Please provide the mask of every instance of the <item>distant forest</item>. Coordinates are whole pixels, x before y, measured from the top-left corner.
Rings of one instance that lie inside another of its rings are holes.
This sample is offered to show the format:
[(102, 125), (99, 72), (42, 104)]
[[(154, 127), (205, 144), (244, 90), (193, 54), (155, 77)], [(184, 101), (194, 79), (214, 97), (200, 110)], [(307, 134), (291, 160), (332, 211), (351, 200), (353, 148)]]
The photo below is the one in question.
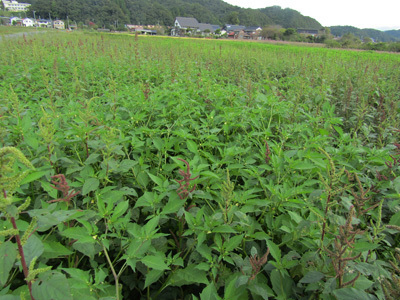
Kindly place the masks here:
[(157, 25), (172, 26), (176, 16), (188, 17), (194, 17), (200, 22), (221, 25), (228, 23), (233, 24), (239, 24), (249, 26), (256, 26), (279, 25), (285, 28), (297, 28), (320, 29), (322, 28), (321, 24), (313, 18), (306, 17), (294, 10), (288, 8), (284, 9), (278, 6), (269, 7), (262, 9), (246, 9), (228, 4), (221, 0), (67, 0), (27, 0), (27, 2), (32, 4), (31, 9), (35, 11), (36, 16), (47, 19), (50, 15), (52, 18), (67, 19), (78, 22), (87, 23), (92, 22), (102, 27), (115, 26), (122, 26), (125, 24)]
[(346, 34), (352, 34), (356, 37), (362, 40), (368, 37), (372, 39), (376, 42), (385, 42), (400, 41), (400, 30), (396, 30), (382, 31), (374, 29), (361, 29), (351, 26), (333, 26), (329, 28), (332, 35), (340, 37)]

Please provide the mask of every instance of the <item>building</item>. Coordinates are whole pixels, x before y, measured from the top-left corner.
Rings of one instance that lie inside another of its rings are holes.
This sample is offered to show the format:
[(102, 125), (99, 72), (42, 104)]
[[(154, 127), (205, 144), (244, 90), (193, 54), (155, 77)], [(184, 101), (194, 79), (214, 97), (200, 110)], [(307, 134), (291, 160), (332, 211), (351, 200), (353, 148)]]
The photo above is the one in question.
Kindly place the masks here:
[(319, 34), (319, 30), (315, 29), (303, 29), (299, 28), (298, 30), (297, 28), (297, 33), (300, 34), (315, 36), (317, 36)]
[(23, 19), (22, 19), (18, 17), (11, 17), (9, 20), (9, 24), (15, 26), (22, 26), (23, 24)]
[(162, 27), (155, 25), (148, 25), (144, 26), (140, 25), (130, 25), (128, 24), (124, 26), (128, 29), (128, 31), (140, 34), (147, 35), (157, 35), (157, 30), (155, 29), (159, 29)]
[(37, 26), (39, 27), (50, 28), (52, 27), (52, 23), (51, 20), (41, 19), (37, 21)]
[(171, 31), (171, 35), (174, 36), (197, 35), (196, 34), (206, 35), (211, 34), (215, 32), (215, 28), (219, 27), (220, 26), (203, 23), (199, 23), (196, 18), (180, 17), (176, 17), (174, 24), (174, 28)]
[(65, 29), (65, 23), (61, 20), (55, 20), (53, 23), (53, 27), (56, 29)]
[(5, 10), (11, 11), (14, 12), (22, 12), (27, 11), (31, 4), (27, 3), (20, 3), (16, 1), (12, 0), (11, 1), (7, 0), (1, 0), (4, 6)]
[(24, 18), (22, 21), (22, 25), (26, 27), (32, 27), (36, 25), (35, 22), (36, 24), (35, 20), (28, 18)]

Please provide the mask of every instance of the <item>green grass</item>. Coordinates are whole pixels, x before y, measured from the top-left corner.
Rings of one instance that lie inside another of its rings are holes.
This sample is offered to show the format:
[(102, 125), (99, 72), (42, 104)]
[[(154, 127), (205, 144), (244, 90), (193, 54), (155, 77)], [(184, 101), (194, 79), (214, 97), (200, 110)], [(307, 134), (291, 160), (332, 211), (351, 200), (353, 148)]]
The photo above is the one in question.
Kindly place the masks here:
[[(17, 147), (36, 169), (15, 181), (11, 177), (31, 168), (17, 162), (23, 158), (14, 153), (0, 154), (0, 164), (6, 165), (10, 156), (16, 159), (8, 171), (0, 171), (0, 186), (3, 190), (1, 226), (4, 230), (12, 228), (14, 219), (21, 235), (29, 236), (24, 251), (28, 253), (27, 268), (32, 261), (40, 274), (27, 278), (14, 264), (17, 259), (16, 242), (4, 232), (0, 252), (12, 251), (16, 254), (0, 272), (0, 292), (28, 297), (30, 288), (34, 299), (102, 299), (267, 299), (389, 299), (396, 289), (395, 250), (399, 242), (397, 230), (400, 225), (399, 138), (400, 57), (394, 54), (347, 51), (279, 44), (97, 34), (51, 32), (0, 42), (0, 147)], [(17, 208), (29, 196), (31, 203), (19, 213)], [(69, 187), (61, 184), (58, 174), (64, 174)]]

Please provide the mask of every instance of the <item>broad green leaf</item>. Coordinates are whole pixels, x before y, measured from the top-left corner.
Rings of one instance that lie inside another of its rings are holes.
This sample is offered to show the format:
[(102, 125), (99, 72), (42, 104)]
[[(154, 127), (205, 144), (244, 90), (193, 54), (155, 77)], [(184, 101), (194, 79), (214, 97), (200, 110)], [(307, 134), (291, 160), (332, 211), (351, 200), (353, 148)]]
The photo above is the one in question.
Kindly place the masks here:
[(336, 299), (345, 300), (375, 300), (378, 299), (370, 294), (368, 294), (362, 290), (360, 290), (353, 288), (341, 288), (343, 289), (338, 289), (333, 291), (333, 294), (338, 298)]
[(23, 185), (32, 182), (41, 178), (48, 173), (50, 172), (48, 171), (36, 171), (29, 173), (21, 182), (20, 184)]
[(208, 284), (207, 273), (204, 271), (199, 270), (195, 268), (196, 264), (190, 264), (184, 269), (178, 269), (171, 277), (168, 283), (168, 285), (175, 286), (179, 286), (195, 284)]
[(77, 279), (83, 282), (88, 282), (90, 278), (90, 271), (85, 271), (80, 269), (74, 268), (62, 268), (63, 271), (67, 273), (73, 278)]
[(363, 252), (366, 251), (373, 250), (379, 247), (379, 245), (378, 244), (374, 244), (369, 242), (358, 242), (354, 244), (354, 250), (357, 251)]
[(297, 161), (293, 163), (291, 167), (296, 170), (306, 170), (315, 168), (315, 165), (311, 163), (303, 161)]
[(291, 211), (288, 211), (288, 214), (291, 216), (292, 220), (293, 220), (298, 224), (304, 219), (296, 213)]
[(164, 270), (168, 270), (169, 268), (165, 263), (165, 261), (163, 257), (159, 255), (157, 256), (151, 255), (147, 255), (141, 259), (141, 262), (146, 265), (146, 266), (155, 270), (160, 270), (160, 271)]
[(221, 299), (218, 295), (217, 291), (215, 287), (214, 283), (212, 283), (207, 286), (207, 287), (203, 289), (202, 293), (200, 295), (200, 299), (203, 300), (217, 300)]
[(24, 136), (24, 140), (28, 146), (29, 146), (36, 151), (38, 149), (39, 143), (39, 142), (36, 135), (34, 134), (27, 134)]
[(94, 256), (99, 253), (102, 249), (102, 248), (99, 244), (91, 243), (86, 243), (76, 242), (73, 244), (73, 248), (87, 256), (91, 259), (94, 259)]
[[(249, 299), (246, 288), (246, 285), (244, 285), (237, 287), (235, 283), (236, 283), (236, 281), (239, 276), (240, 275), (236, 273), (229, 277), (229, 278), (226, 282), (225, 286), (224, 297), (225, 300), (245, 300)], [(246, 282), (247, 284), (248, 279), (248, 277)]]
[(33, 283), (32, 288), (32, 293), (35, 299), (41, 299), (62, 300), (73, 300), (72, 294), (70, 288), (67, 278), (63, 274), (59, 273), (55, 273), (42, 280), (37, 280)]
[(168, 202), (164, 207), (162, 211), (162, 214), (178, 213), (179, 209), (183, 207), (186, 202), (186, 199), (179, 199), (179, 197), (170, 197)]
[(200, 174), (202, 178), (205, 177), (212, 177), (218, 179), (220, 179), (220, 177), (216, 174), (212, 172), (208, 171), (204, 171), (200, 173)]
[(7, 294), (8, 295), (0, 295), (0, 300), (21, 300), (20, 296)]
[(212, 262), (212, 257), (211, 248), (204, 244), (200, 244), (196, 249), (197, 253), (198, 252), (205, 258), (210, 262)]
[(154, 233), (155, 230), (156, 232), (156, 226), (157, 228), (160, 218), (160, 216), (155, 216), (157, 217), (154, 217), (149, 221), (147, 223), (143, 228), (146, 235), (147, 236), (149, 236)]
[(233, 251), (236, 247), (238, 247), (243, 240), (243, 235), (237, 235), (233, 237), (229, 239), (228, 240), (225, 244), (224, 243), (225, 249), (228, 253), (229, 252)]
[(53, 211), (57, 204), (55, 203), (45, 209), (39, 209), (29, 210), (28, 213), (31, 217), (36, 217), (38, 221), (38, 227), (37, 231), (41, 232), (42, 231), (46, 231), (52, 227), (68, 220), (74, 217), (78, 212), (73, 210), (66, 211), (62, 210)]
[(269, 299), (269, 297), (274, 297), (271, 299), (275, 299), (274, 296), (275, 295), (272, 289), (266, 284), (267, 280), (268, 279), (261, 274), (259, 274), (255, 280), (249, 282), (248, 288), (251, 292), (254, 295), (252, 296), (257, 295), (261, 297), (261, 298), (265, 300)]
[(29, 265), (33, 258), (38, 257), (44, 252), (44, 247), (42, 241), (34, 234), (29, 237), (27, 241), (23, 246), (23, 248), (27, 265), (29, 266)]
[(89, 193), (98, 189), (100, 183), (98, 179), (96, 178), (88, 178), (85, 182), (82, 189), (82, 195), (86, 195)]
[(11, 270), (17, 257), (17, 254), (16, 245), (11, 242), (12, 241), (8, 241), (3, 243), (0, 245), (0, 286), (4, 286), (6, 283), (9, 276), (9, 273)]
[(235, 287), (237, 288), (243, 285), (246, 285), (249, 281), (249, 276), (245, 275), (241, 275), (236, 279), (235, 283)]
[(160, 138), (155, 138), (154, 140), (153, 138), (153, 143), (154, 145), (158, 151), (161, 151), (164, 145), (164, 141)]
[(161, 178), (151, 174), (152, 173), (147, 172), (147, 173), (151, 180), (155, 183), (160, 187), (164, 186), (163, 185), (163, 180)]
[(164, 273), (164, 271), (162, 270), (152, 269), (154, 270), (150, 270), (146, 275), (145, 283), (144, 288), (146, 288), (158, 280)]
[(217, 233), (236, 233), (236, 231), (230, 226), (226, 224), (223, 225), (222, 225), (215, 227), (212, 231), (212, 232)]
[(84, 227), (71, 227), (73, 228), (68, 228), (60, 233), (62, 234), (62, 235), (71, 239), (76, 240), (80, 243), (95, 243), (95, 239), (89, 234), (88, 230)]
[[(144, 255), (151, 245), (151, 240), (143, 240), (136, 238), (132, 239), (127, 250), (127, 254), (129, 257), (130, 258), (140, 258)], [(136, 260), (131, 260), (134, 261), (136, 264)]]
[(111, 218), (111, 222), (116, 222), (127, 210), (129, 206), (129, 201), (123, 201), (118, 204), (113, 211), (112, 217)]
[(52, 186), (49, 181), (41, 181), (40, 183), (42, 187), (49, 195), (52, 199), (57, 199), (58, 197), (58, 191), (54, 188)]
[(306, 283), (304, 284), (318, 282), (326, 276), (322, 273), (318, 271), (310, 271), (298, 282), (302, 283)]
[(137, 176), (137, 180), (140, 185), (145, 188), (148, 184), (149, 182), (149, 178), (146, 172), (142, 171), (140, 172), (139, 172)]
[(188, 148), (190, 152), (195, 153), (197, 153), (198, 150), (197, 145), (194, 141), (190, 140), (186, 140), (188, 141), (186, 143)]
[(400, 226), (400, 211), (396, 212), (391, 218), (389, 224), (391, 225), (395, 225)]
[(44, 244), (44, 252), (42, 256), (47, 259), (55, 258), (72, 254), (73, 252), (60, 243), (55, 241), (46, 241)]
[(273, 269), (275, 270), (272, 270), (270, 277), (273, 289), (275, 293), (279, 296), (284, 297), (284, 298), (288, 296), (285, 292), (284, 279), (279, 270), (277, 269)]
[(270, 240), (267, 240), (267, 245), (270, 251), (270, 253), (275, 260), (275, 261), (280, 262), (281, 258), (281, 252), (278, 246)]
[(90, 154), (88, 158), (85, 160), (84, 164), (86, 165), (90, 165), (95, 163), (101, 159), (100, 154), (95, 153), (91, 153), (93, 154)]

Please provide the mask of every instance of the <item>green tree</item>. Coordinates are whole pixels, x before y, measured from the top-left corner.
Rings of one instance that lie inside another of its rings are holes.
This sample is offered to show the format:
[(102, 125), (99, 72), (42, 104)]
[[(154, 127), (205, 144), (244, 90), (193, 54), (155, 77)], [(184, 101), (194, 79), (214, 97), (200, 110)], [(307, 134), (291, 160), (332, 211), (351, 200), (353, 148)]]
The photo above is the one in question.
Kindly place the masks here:
[(239, 25), (240, 23), (239, 16), (239, 12), (235, 11), (233, 11), (228, 15), (227, 20), (227, 22), (230, 24), (235, 25)]
[(349, 33), (344, 35), (343, 35), (340, 40), (340, 43), (343, 48), (358, 48), (361, 44), (361, 40), (351, 33)]
[(282, 38), (282, 33), (281, 35), (282, 29), (282, 27), (278, 25), (270, 25), (272, 26), (267, 26), (262, 29), (261, 36), (265, 39), (267, 39), (278, 40)]

